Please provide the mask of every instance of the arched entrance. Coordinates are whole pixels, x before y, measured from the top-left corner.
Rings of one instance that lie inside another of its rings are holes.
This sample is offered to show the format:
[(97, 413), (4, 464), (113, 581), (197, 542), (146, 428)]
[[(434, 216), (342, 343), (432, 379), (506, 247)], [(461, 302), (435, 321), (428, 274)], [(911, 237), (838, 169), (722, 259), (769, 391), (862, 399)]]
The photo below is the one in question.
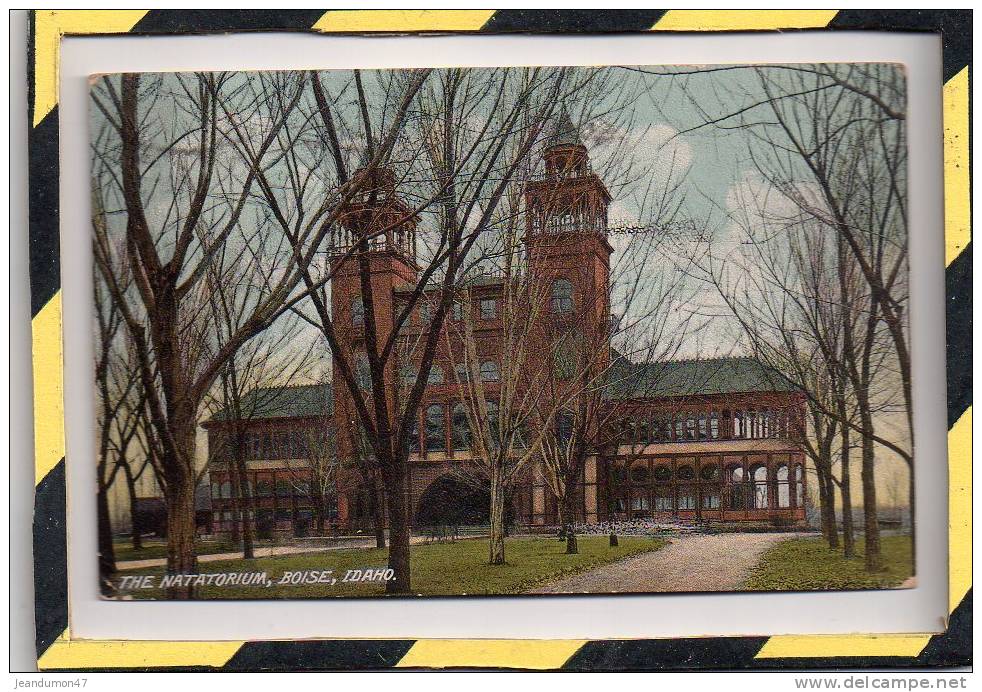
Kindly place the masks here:
[(489, 523), (490, 511), (490, 494), (488, 490), (476, 487), (450, 475), (445, 475), (436, 479), (426, 488), (419, 501), (415, 521), (417, 527), (485, 525)]

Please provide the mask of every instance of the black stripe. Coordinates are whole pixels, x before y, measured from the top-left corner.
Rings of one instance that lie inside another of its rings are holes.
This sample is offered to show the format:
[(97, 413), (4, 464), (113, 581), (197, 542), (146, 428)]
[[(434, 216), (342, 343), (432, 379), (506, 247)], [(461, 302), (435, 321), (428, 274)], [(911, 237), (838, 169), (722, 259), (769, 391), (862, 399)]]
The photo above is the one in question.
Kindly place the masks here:
[(32, 317), (36, 315), (58, 290), (60, 286), (59, 261), (59, 198), (58, 181), (59, 159), (57, 106), (35, 127), (31, 129), (28, 139), (29, 193), (29, 265), (31, 293)]
[(954, 425), (972, 403), (972, 302), (972, 244), (970, 243), (948, 267), (945, 272), (946, 294), (946, 337), (948, 424), (949, 428)]
[(134, 27), (130, 33), (143, 34), (185, 34), (267, 31), (296, 31), (309, 30), (327, 10), (223, 10), (209, 9), (207, 10), (150, 10)]
[(48, 474), (36, 488), (35, 493), (33, 528), (35, 609), (36, 649), (39, 657), (65, 629), (68, 623), (65, 462), (63, 458)]
[(29, 11), (28, 16), (27, 57), (27, 92), (28, 114), (28, 127), (32, 127), (34, 117), (35, 75), (35, 11)]
[(840, 10), (828, 27), (834, 29), (854, 29), (940, 32), (942, 36), (944, 81), (948, 80), (971, 62), (972, 50), (972, 10)]
[(588, 642), (562, 666), (564, 670), (589, 671), (687, 670), (692, 669), (741, 669), (752, 665), (754, 657), (766, 641), (767, 637), (712, 637), (654, 640), (601, 640)]
[(971, 588), (967, 593), (950, 617), (947, 630), (942, 634), (933, 636), (924, 650), (917, 658), (917, 664), (927, 666), (972, 666), (972, 612), (973, 594)]
[(490, 18), (480, 31), (492, 33), (502, 32), (569, 33), (607, 32), (624, 32), (648, 30), (665, 14), (666, 10), (499, 10)]
[(415, 642), (411, 640), (343, 640), (339, 641), (290, 641), (248, 642), (230, 659), (223, 669), (229, 671), (365, 670), (391, 668), (406, 654)]

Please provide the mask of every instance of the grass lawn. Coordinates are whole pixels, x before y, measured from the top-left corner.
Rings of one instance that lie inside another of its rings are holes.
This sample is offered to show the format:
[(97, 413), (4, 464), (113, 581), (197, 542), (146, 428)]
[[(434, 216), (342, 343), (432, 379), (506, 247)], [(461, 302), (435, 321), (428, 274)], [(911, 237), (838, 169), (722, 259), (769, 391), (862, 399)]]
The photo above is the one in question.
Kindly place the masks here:
[(910, 576), (911, 541), (909, 536), (881, 536), (881, 549), (885, 570), (878, 573), (869, 573), (864, 570), (864, 540), (857, 540), (855, 557), (848, 559), (844, 557), (842, 549), (832, 550), (822, 538), (791, 539), (777, 545), (766, 552), (760, 563), (745, 583), (746, 588), (756, 590), (829, 590), (884, 588), (898, 586)]
[[(520, 593), (549, 580), (582, 571), (644, 552), (658, 550), (666, 544), (665, 540), (639, 537), (621, 537), (617, 547), (609, 547), (607, 536), (580, 536), (578, 540), (579, 554), (565, 555), (565, 543), (550, 538), (511, 538), (506, 541), (506, 565), (494, 566), (488, 565), (488, 543), (486, 538), (412, 546), (411, 551), (413, 593), (421, 595), (438, 596), (508, 594)], [(384, 583), (341, 581), (348, 569), (385, 568), (386, 550), (372, 549), (331, 550), (327, 552), (200, 563), (199, 574), (263, 571), (267, 573), (270, 586), (197, 586), (198, 599), (242, 599), (360, 597), (380, 596), (384, 594)], [(332, 570), (336, 583), (285, 585), (277, 584), (285, 572), (304, 571)], [(160, 598), (164, 593), (158, 589), (141, 589), (126, 593), (134, 598)], [(163, 575), (163, 568), (126, 571), (126, 575)]]
[[(130, 538), (114, 539), (114, 548), (115, 558), (117, 562), (137, 560), (166, 558), (167, 552), (166, 543), (155, 539), (144, 539), (144, 544), (141, 550), (133, 550)], [(197, 554), (202, 555), (236, 551), (242, 549), (229, 542), (219, 541), (199, 541), (197, 545)]]

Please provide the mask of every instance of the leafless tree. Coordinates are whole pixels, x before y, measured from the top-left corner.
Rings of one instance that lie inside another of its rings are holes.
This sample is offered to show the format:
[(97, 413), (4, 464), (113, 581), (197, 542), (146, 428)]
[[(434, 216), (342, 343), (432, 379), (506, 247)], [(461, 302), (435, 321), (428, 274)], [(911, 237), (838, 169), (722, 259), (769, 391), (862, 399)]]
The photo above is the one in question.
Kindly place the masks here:
[[(242, 222), (255, 207), (253, 195), (258, 176), (281, 155), (273, 145), (304, 92), (302, 79), (287, 80), (276, 93), (253, 91), (253, 75), (199, 72), (194, 74), (104, 76), (94, 84), (90, 95), (100, 131), (92, 146), (94, 183), (103, 191), (107, 221), (106, 238), (123, 238), (123, 249), (97, 240), (95, 258), (108, 287), (106, 292), (120, 311), (139, 365), (139, 373), (160, 452), (159, 471), (167, 509), (168, 573), (191, 573), (195, 566), (194, 492), (201, 470), (194, 444), (200, 409), (226, 364), (244, 343), (270, 326), (302, 293), (297, 270), (283, 270), (273, 248), (261, 244), (267, 236)], [(218, 266), (219, 250), (230, 246), (263, 258), (269, 288), (244, 307), (237, 331), (218, 345), (213, 335), (206, 277), (216, 273), (232, 286), (236, 281)], [(127, 267), (134, 287), (128, 288), (117, 280), (122, 267)], [(192, 589), (174, 588), (167, 593), (172, 598), (190, 598)]]
[[(909, 503), (913, 517), (913, 438), (909, 352), (906, 319), (907, 273), (905, 90), (902, 73), (892, 65), (864, 64), (860, 65), (791, 65), (682, 68), (657, 71), (678, 81), (703, 118), (689, 130), (713, 127), (721, 131), (740, 130), (747, 136), (749, 155), (761, 182), (790, 204), (797, 213), (812, 220), (812, 231), (832, 237), (824, 249), (840, 260), (840, 266), (852, 265), (863, 283), (861, 308), (850, 302), (841, 317), (855, 328), (843, 330), (844, 346), (836, 362), (837, 376), (846, 380), (856, 402), (855, 415), (837, 406), (825, 411), (841, 427), (858, 435), (861, 452), (866, 567), (873, 572), (880, 568), (875, 475), (875, 451), (878, 444), (900, 455), (910, 470)], [(693, 81), (724, 70), (735, 75), (728, 97), (711, 104), (693, 85)], [(885, 407), (903, 412), (907, 421), (907, 440), (891, 440), (876, 432), (877, 411)], [(901, 404), (884, 404), (889, 381), (896, 377)], [(853, 445), (847, 433), (842, 445), (846, 456)], [(892, 352), (885, 355), (881, 338), (885, 333)]]

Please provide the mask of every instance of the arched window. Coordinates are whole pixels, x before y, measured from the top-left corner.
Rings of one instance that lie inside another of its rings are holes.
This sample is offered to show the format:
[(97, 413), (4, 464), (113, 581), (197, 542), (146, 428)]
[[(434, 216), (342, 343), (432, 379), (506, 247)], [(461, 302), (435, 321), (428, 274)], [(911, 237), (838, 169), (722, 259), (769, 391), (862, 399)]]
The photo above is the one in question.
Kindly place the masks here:
[(446, 451), (446, 446), (444, 421), (445, 417), (444, 406), (440, 404), (433, 404), (426, 408), (425, 417), (425, 447), (426, 451)]
[(654, 470), (654, 477), (657, 482), (669, 482), (672, 478), (672, 469), (668, 466), (663, 465), (659, 466), (656, 466)]
[(804, 480), (803, 467), (799, 464), (795, 466), (796, 507), (804, 507)]
[(220, 498), (221, 488), (220, 483), (214, 482), (211, 487), (212, 489), (212, 498)]
[(555, 279), (552, 285), (552, 312), (558, 314), (562, 314), (571, 312), (573, 308), (573, 287), (571, 282), (565, 278)]
[(500, 372), (497, 363), (490, 361), (481, 362), (480, 369), (480, 375), (483, 382), (498, 382), (500, 379)]
[(355, 376), (358, 387), (363, 390), (370, 390), (372, 385), (371, 380), (371, 374), (370, 365), (366, 354), (360, 352), (356, 357), (356, 367)]
[(406, 440), (406, 448), (409, 453), (420, 453), (419, 429), (418, 420), (414, 417), (409, 423), (409, 428)]
[(256, 495), (260, 497), (268, 497), (272, 495), (272, 490), (273, 490), (271, 482), (267, 480), (259, 480), (256, 487), (257, 489)]
[(462, 363), (455, 365), (454, 369), (457, 382), (463, 384), (469, 382), (469, 370), (466, 364)]
[(777, 504), (779, 508), (786, 508), (790, 507), (790, 502), (789, 471), (787, 465), (781, 465), (776, 469), (777, 493)]
[(646, 484), (650, 479), (650, 472), (646, 465), (636, 465), (631, 468), (630, 475), (632, 483), (639, 484)]
[(351, 308), (352, 322), (353, 325), (364, 325), (364, 305), (361, 296), (355, 296), (352, 300)]
[(700, 478), (705, 481), (717, 481), (719, 478), (719, 467), (715, 464), (701, 466), (700, 473)]
[(695, 477), (695, 473), (692, 467), (687, 465), (683, 465), (678, 468), (676, 474), (678, 479), (684, 481), (692, 481)]
[(561, 411), (557, 417), (557, 437), (560, 446), (565, 447), (568, 445), (573, 436), (574, 428), (574, 419), (572, 413), (565, 411)]
[(444, 373), (442, 367), (435, 363), (432, 363), (427, 379), (427, 384), (442, 384), (444, 381)]
[(410, 387), (415, 383), (418, 372), (411, 366), (406, 365), (400, 368), (400, 378), (402, 386), (406, 387)]
[(719, 485), (720, 477), (720, 466), (716, 463), (703, 458), (699, 470), (699, 477), (702, 482), (701, 493), (701, 498), (702, 509), (707, 510), (716, 510), (720, 508), (721, 504), (721, 489)]
[(761, 466), (753, 470), (752, 475), (754, 490), (754, 508), (759, 509), (766, 509), (769, 505), (768, 480), (767, 467)]
[(471, 448), (471, 435), (466, 407), (461, 403), (456, 403), (452, 409), (451, 434), (452, 444), (454, 450), (467, 450)]
[(743, 510), (747, 509), (748, 501), (747, 503), (748, 495), (744, 472), (742, 466), (732, 466), (727, 468), (728, 498), (729, 498), (728, 509), (733, 510)]
[(229, 500), (232, 496), (232, 486), (230, 481), (224, 481), (221, 485), (221, 497)]

